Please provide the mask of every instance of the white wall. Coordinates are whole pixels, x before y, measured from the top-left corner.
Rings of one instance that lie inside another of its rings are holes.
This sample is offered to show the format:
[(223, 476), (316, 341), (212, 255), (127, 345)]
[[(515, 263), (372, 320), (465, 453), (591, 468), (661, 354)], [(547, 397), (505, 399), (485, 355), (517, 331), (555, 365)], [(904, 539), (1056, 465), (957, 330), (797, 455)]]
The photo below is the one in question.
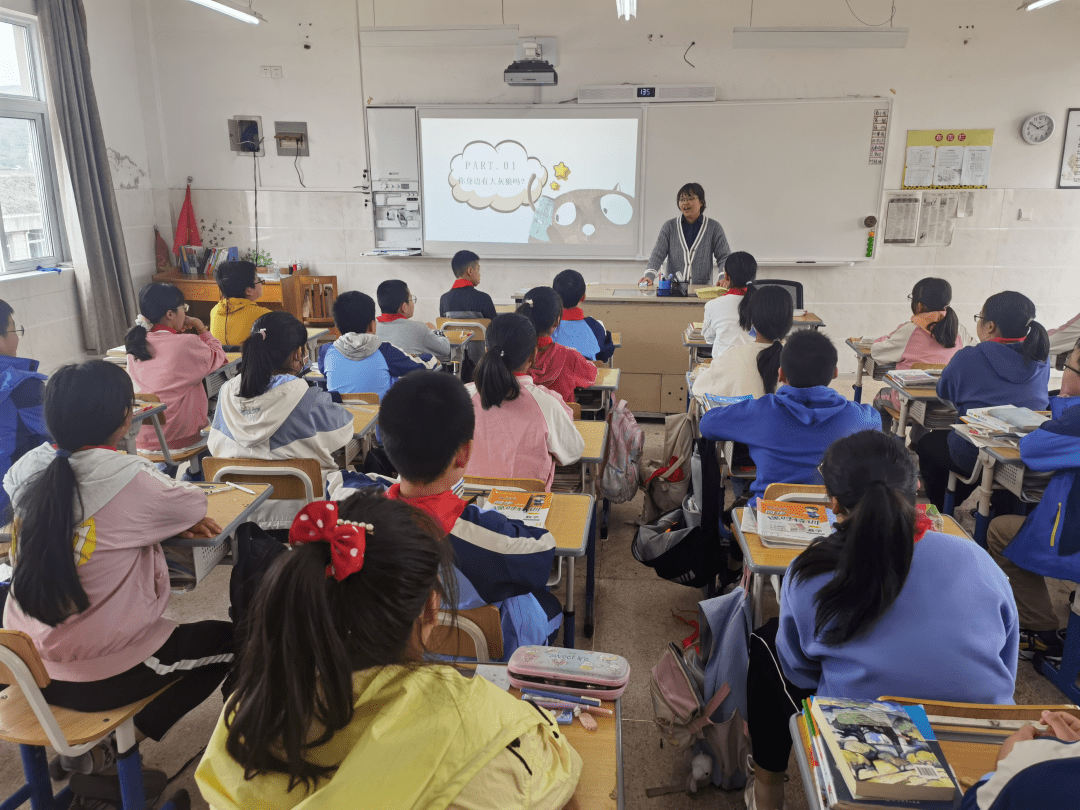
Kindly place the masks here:
[[(269, 133), (275, 120), (307, 120), (312, 155), (299, 161), (310, 190), (302, 190), (290, 159), (277, 157), (272, 142), (259, 164), (259, 236), (280, 264), (299, 258), (319, 272), (338, 275), (340, 288), (373, 291), (385, 277), (403, 277), (421, 299), (417, 314), (431, 319), (451, 278), (447, 260), (366, 258), (372, 237), (359, 186), (366, 163), (362, 123), (363, 102), (530, 102), (535, 89), (506, 87), (500, 74), (513, 55), (510, 47), (358, 48), (357, 26), (519, 23), (522, 33), (558, 37), (560, 86), (541, 91), (544, 103), (574, 98), (578, 85), (634, 81), (714, 83), (720, 99), (894, 95), (895, 103), (886, 171), (886, 188), (900, 186), (906, 130), (939, 127), (996, 128), (991, 188), (976, 195), (976, 217), (959, 221), (955, 240), (948, 248), (880, 248), (877, 261), (851, 268), (769, 268), (764, 274), (804, 281), (808, 306), (824, 318), (834, 338), (883, 332), (908, 317), (905, 298), (915, 280), (931, 273), (953, 281), (956, 305), (966, 325), (989, 293), (1010, 287), (1025, 291), (1038, 303), (1040, 320), (1051, 326), (1080, 310), (1080, 280), (1075, 261), (1080, 242), (1080, 193), (1054, 190), (1066, 109), (1080, 102), (1074, 90), (1080, 59), (1072, 38), (1080, 22), (1080, 4), (1064, 2), (1030, 14), (1016, 11), (1016, 0), (946, 3), (935, 0), (904, 0), (894, 23), (912, 29), (904, 50), (800, 51), (732, 50), (731, 28), (750, 24), (750, 2), (640, 0), (637, 20), (617, 21), (612, 2), (505, 0), (505, 21), (501, 0), (332, 0), (303, 4), (280, 0), (253, 0), (269, 22), (250, 27), (181, 0), (87, 0), (95, 78), (110, 146), (150, 159), (146, 143), (161, 146), (160, 172), (150, 171), (150, 186), (169, 198), (157, 197), (156, 221), (175, 223), (187, 175), (193, 176), (193, 205), (205, 231), (215, 221), (231, 242), (246, 248), (254, 242), (253, 160), (228, 151), (225, 119), (237, 113), (261, 115)], [(839, 0), (755, 0), (753, 25), (858, 25)], [(548, 281), (564, 264), (558, 261), (485, 261), (484, 287), (499, 301), (521, 286)], [(575, 263), (591, 282), (636, 281), (643, 263), (583, 261)], [(1042, 146), (1026, 146), (1017, 134), (1022, 118), (1039, 110), (1054, 115), (1060, 133)], [(122, 209), (126, 232), (143, 233), (151, 210), (142, 198)], [(855, 12), (872, 23), (888, 16), (889, 0), (850, 0)], [(706, 135), (694, 134), (671, 148), (712, 148)], [(119, 45), (130, 34), (137, 39), (142, 14), (145, 42), (127, 52)], [(281, 80), (259, 78), (260, 65), (282, 65)], [(1034, 208), (1033, 222), (1016, 221), (1019, 206)], [(120, 20), (125, 6), (132, 10), (132, 25)], [(153, 81), (156, 102), (145, 90)]]

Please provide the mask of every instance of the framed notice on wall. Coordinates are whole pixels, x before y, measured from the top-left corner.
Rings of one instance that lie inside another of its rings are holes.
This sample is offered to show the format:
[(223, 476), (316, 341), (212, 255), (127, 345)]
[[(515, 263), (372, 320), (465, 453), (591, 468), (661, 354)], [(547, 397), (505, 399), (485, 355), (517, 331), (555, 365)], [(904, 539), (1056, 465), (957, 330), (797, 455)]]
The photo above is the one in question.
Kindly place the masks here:
[(1068, 110), (1065, 131), (1064, 144), (1058, 183), (1058, 188), (1080, 189), (1080, 109), (1073, 108)]
[(978, 130), (936, 130), (908, 131), (903, 189), (974, 189), (987, 187), (991, 162), (994, 134), (994, 129)]

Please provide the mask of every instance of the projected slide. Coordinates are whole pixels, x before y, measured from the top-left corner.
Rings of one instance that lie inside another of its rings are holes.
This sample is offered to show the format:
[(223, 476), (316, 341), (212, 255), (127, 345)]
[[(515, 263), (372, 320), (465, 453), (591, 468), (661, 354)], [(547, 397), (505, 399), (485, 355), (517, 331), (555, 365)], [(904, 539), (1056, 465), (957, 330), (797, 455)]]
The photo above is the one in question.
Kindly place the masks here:
[(529, 119), (489, 118), (428, 118), (420, 117), (425, 241), (429, 250), (434, 243), (483, 245), (487, 244), (536, 246), (512, 252), (524, 254), (573, 253), (578, 247), (583, 255), (624, 254), (637, 249), (640, 201), (635, 198), (638, 154), (638, 118), (551, 118)]

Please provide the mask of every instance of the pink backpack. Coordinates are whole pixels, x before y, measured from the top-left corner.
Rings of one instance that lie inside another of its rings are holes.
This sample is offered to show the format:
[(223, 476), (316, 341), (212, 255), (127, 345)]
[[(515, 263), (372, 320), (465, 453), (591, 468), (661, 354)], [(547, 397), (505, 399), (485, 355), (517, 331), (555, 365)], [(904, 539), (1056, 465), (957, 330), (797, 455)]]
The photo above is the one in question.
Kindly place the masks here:
[(643, 450), (644, 434), (631, 412), (625, 400), (621, 400), (608, 414), (608, 439), (606, 455), (600, 473), (598, 487), (600, 495), (612, 503), (622, 503), (632, 500), (639, 490), (638, 467)]

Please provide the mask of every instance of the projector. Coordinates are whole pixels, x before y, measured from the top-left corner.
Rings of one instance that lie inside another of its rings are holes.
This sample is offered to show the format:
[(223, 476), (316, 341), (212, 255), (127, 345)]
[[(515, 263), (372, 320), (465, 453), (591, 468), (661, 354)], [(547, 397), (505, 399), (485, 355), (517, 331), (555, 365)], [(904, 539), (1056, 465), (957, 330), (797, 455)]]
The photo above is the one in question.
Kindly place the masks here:
[(527, 59), (515, 61), (504, 70), (504, 82), (512, 86), (534, 86), (547, 85), (554, 86), (558, 84), (558, 75), (554, 68), (549, 62), (538, 59)]

